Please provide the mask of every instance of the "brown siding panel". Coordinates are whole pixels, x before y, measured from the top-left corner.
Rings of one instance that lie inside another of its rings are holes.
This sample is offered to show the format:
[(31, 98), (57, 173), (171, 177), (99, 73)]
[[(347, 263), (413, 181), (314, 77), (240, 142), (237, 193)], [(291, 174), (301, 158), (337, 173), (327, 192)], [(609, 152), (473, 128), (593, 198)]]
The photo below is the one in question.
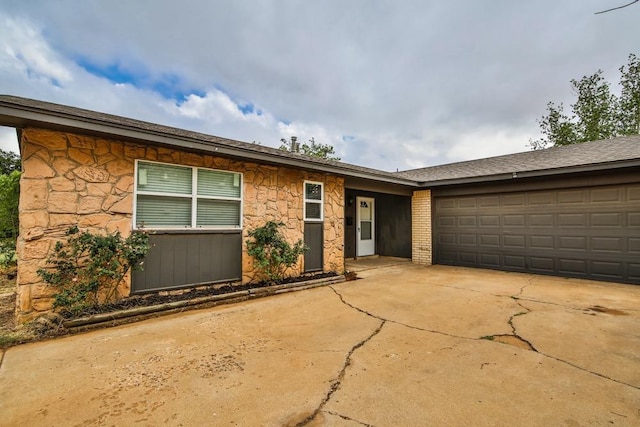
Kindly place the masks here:
[(150, 235), (151, 249), (145, 260), (143, 271), (134, 272), (132, 279), (132, 293), (138, 293), (163, 289), (175, 289), (204, 284), (237, 280), (241, 280), (242, 250), (242, 234), (237, 232), (177, 233), (155, 234)]

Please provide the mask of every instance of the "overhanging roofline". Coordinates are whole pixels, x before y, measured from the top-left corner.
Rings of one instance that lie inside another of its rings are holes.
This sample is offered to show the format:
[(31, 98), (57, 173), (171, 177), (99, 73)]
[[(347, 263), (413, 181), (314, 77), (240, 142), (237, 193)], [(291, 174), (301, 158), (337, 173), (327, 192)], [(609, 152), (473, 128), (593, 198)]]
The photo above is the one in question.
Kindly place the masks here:
[[(280, 156), (275, 153), (263, 152), (243, 147), (233, 147), (223, 141), (240, 142), (222, 138), (130, 119), (126, 119), (127, 123), (122, 123), (106, 119), (112, 116), (100, 113), (105, 119), (101, 119), (56, 111), (40, 107), (13, 102), (5, 96), (0, 96), (0, 125), (13, 127), (19, 129), (27, 127), (38, 127), (46, 129), (77, 132), (111, 138), (118, 138), (136, 142), (151, 143), (167, 147), (174, 147), (204, 153), (274, 165), (309, 170), (343, 176), (355, 177), (411, 187), (418, 187), (418, 182), (412, 179), (397, 177), (385, 172), (372, 169), (353, 167), (349, 164), (337, 162), (318, 162), (307, 156), (297, 158), (291, 154)], [(156, 126), (160, 126), (162, 130), (152, 129)], [(191, 135), (178, 135), (185, 132)]]
[(543, 177), (573, 173), (590, 172), (631, 167), (640, 167), (640, 159), (634, 159), (630, 160), (626, 160), (585, 165), (581, 165), (550, 169), (531, 171), (520, 171), (511, 173), (507, 173), (459, 178), (441, 180), (437, 181), (424, 181), (420, 183), (420, 187), (427, 188), (441, 187), (450, 185), (467, 184), (482, 183), (500, 181), (514, 181), (521, 179), (539, 177)]

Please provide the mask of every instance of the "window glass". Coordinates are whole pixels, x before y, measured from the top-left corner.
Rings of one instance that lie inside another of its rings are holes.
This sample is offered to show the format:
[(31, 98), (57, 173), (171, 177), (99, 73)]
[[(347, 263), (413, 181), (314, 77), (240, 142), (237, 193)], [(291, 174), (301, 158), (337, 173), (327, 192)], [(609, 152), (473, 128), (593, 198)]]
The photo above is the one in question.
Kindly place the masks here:
[(191, 227), (191, 198), (138, 195), (137, 206), (137, 225), (145, 227), (172, 226)]
[(306, 183), (305, 186), (305, 198), (308, 200), (322, 200), (322, 185), (320, 184), (310, 183)]
[(305, 220), (323, 220), (323, 183), (304, 182), (304, 214)]
[(212, 170), (198, 169), (198, 195), (234, 198), (240, 198), (241, 193), (240, 176), (239, 174)]
[[(241, 226), (242, 190), (242, 175), (238, 173), (187, 167), (140, 161), (138, 164), (136, 180), (136, 214), (135, 223), (137, 227), (157, 228), (194, 228), (198, 227), (221, 228), (236, 228)], [(197, 178), (197, 189), (192, 181)]]
[(322, 219), (321, 210), (321, 204), (319, 203), (313, 203), (307, 202), (306, 205), (306, 219)]
[(240, 226), (240, 201), (232, 201), (205, 199), (199, 199), (197, 207), (197, 227), (210, 226)]
[(187, 167), (150, 163), (146, 163), (140, 162), (138, 168), (138, 177), (137, 188), (139, 191), (181, 194), (191, 194), (192, 190), (192, 169)]
[(360, 223), (361, 229), (361, 240), (371, 240), (372, 238), (372, 223), (369, 221), (363, 221)]

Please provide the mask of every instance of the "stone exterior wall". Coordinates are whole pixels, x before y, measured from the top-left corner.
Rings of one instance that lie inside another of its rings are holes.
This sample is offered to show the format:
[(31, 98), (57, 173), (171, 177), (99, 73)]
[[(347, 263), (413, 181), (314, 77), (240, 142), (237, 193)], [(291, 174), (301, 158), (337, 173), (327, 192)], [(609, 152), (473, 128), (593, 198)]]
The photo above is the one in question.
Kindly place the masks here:
[(431, 212), (431, 190), (413, 191), (412, 202), (412, 261), (417, 264), (432, 265), (432, 235)]
[[(286, 224), (285, 236), (292, 241), (303, 238), (303, 180), (323, 182), (325, 194), (324, 249), (324, 271), (342, 272), (344, 268), (344, 179), (338, 177), (278, 167), (274, 167), (157, 147), (40, 129), (28, 128), (23, 130), (20, 143), (24, 171), (21, 180), (20, 211), (20, 234), (18, 240), (18, 271), (17, 316), (19, 321), (26, 321), (52, 309), (52, 289), (37, 276), (38, 268), (45, 266), (47, 257), (57, 241), (62, 240), (66, 231), (73, 225), (92, 232), (114, 232), (118, 230), (126, 237), (131, 233), (134, 198), (134, 167), (136, 158), (182, 165), (202, 167), (243, 173), (243, 243), (247, 238), (248, 230), (264, 224), (268, 220), (279, 220)], [(243, 248), (243, 281), (250, 281), (254, 276), (252, 261)], [(131, 290), (129, 281), (122, 290), (125, 295)], [(301, 259), (298, 271), (290, 272), (297, 275), (303, 268)]]

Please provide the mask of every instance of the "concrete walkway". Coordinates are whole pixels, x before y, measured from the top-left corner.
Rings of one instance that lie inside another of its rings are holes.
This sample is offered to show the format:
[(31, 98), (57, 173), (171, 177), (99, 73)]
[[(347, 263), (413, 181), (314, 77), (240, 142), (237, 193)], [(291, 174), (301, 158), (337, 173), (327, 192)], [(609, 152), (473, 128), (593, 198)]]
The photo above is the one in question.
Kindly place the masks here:
[(232, 305), (185, 313), (9, 349), (0, 365), (0, 425), (172, 425), (313, 426), (522, 425), (597, 425), (640, 426), (640, 287), (521, 274), (438, 266), (422, 267), (403, 262), (359, 271), (360, 280)]

